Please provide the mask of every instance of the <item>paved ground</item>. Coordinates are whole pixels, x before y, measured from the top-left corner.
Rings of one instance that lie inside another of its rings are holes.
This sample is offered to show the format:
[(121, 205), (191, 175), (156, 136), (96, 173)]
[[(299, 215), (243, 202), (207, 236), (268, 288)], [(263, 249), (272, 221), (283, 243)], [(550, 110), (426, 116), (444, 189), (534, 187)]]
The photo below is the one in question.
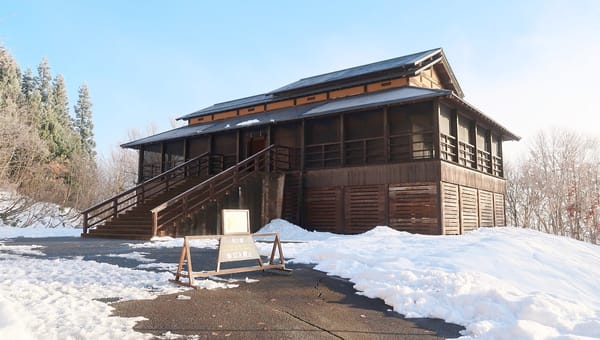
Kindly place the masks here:
[[(372, 299), (356, 294), (351, 282), (316, 271), (307, 266), (287, 266), (293, 268), (291, 275), (256, 272), (226, 277), (259, 279), (254, 283), (240, 283), (240, 287), (234, 289), (192, 290), (179, 294), (161, 296), (154, 300), (141, 300), (112, 303), (115, 315), (127, 317), (142, 316), (148, 319), (138, 323), (135, 328), (139, 332), (160, 335), (169, 332), (184, 335), (198, 335), (202, 338), (226, 337), (232, 339), (428, 339), (459, 337), (462, 327), (435, 319), (406, 319), (391, 310), (380, 299)], [(107, 255), (133, 252), (125, 243), (138, 243), (134, 241), (68, 238), (30, 239), (18, 238), (11, 244), (37, 244), (45, 246), (44, 253), (51, 258), (80, 256), (85, 259), (110, 263), (125, 267), (134, 267), (141, 263), (135, 260)], [(157, 259), (161, 262), (175, 263), (179, 260), (180, 248), (146, 248), (134, 250), (149, 253), (146, 257)], [(194, 266), (210, 268), (214, 267), (215, 249), (194, 249), (192, 254)], [(191, 299), (178, 299), (177, 295), (186, 295)]]

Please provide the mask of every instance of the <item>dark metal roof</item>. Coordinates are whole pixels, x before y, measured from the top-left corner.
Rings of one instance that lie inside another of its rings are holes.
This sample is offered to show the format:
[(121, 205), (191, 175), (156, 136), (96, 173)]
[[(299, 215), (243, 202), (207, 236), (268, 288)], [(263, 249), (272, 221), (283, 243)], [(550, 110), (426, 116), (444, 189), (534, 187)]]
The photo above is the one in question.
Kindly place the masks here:
[(379, 107), (390, 104), (395, 104), (449, 95), (451, 91), (445, 90), (410, 87), (402, 87), (383, 91), (363, 94), (355, 96), (304, 105), (296, 106), (249, 115), (234, 117), (227, 119), (182, 127), (123, 144), (121, 147), (130, 148), (138, 148), (142, 145), (202, 135), (217, 132), (237, 129), (249, 126), (256, 126), (274, 124), (281, 122), (325, 115), (345, 111), (349, 111)]
[(302, 79), (270, 92), (276, 95), (285, 92), (294, 91), (302, 88), (311, 87), (319, 85), (379, 72), (413, 66), (421, 61), (430, 57), (440, 52), (440, 48), (434, 49), (400, 57), (368, 64), (328, 73)]
[(431, 65), (441, 61), (448, 78), (448, 82), (462, 98), (462, 91), (459, 86), (441, 48), (437, 48), (418, 53), (333, 72), (302, 79), (267, 93), (220, 103), (216, 104), (177, 118), (177, 120), (186, 120), (214, 113), (267, 103), (317, 91), (326, 91), (344, 86), (352, 86), (364, 83), (366, 76), (371, 81), (377, 81), (414, 74)]

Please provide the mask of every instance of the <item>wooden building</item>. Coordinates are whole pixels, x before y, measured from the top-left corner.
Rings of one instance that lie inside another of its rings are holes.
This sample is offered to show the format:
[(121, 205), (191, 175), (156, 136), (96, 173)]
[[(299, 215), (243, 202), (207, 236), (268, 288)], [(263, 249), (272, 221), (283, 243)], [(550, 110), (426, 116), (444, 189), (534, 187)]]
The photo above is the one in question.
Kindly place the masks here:
[(186, 126), (127, 143), (122, 146), (139, 150), (139, 186), (83, 212), (86, 227), (83, 236), (146, 237), (159, 234), (171, 235), (217, 233), (220, 208), (250, 208), (254, 231), (272, 218), (282, 217), (309, 229), (342, 233), (359, 233), (378, 225), (387, 225), (398, 230), (428, 234), (459, 234), (480, 227), (505, 225), (505, 189), (502, 142), (519, 138), (463, 99), (463, 93), (442, 49), (434, 49), (397, 58), (302, 79), (267, 93), (217, 104), (178, 118), (187, 121)]

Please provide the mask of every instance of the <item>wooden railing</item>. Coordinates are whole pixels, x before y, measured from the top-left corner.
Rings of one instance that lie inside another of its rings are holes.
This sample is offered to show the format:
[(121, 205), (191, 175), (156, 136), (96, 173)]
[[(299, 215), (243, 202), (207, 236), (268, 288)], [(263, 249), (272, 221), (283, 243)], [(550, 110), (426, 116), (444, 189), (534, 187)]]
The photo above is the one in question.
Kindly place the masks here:
[(118, 215), (163, 193), (186, 180), (186, 177), (197, 176), (208, 178), (213, 174), (222, 170), (223, 156), (205, 153), (169, 170), (138, 185), (83, 211), (83, 233), (85, 234), (89, 228), (93, 227), (117, 217)]
[(389, 157), (391, 161), (408, 161), (418, 159), (427, 159), (435, 157), (435, 149), (433, 143), (433, 131), (423, 131), (418, 133), (413, 133), (409, 132), (400, 134), (394, 134), (389, 136)]
[(477, 158), (478, 170), (482, 172), (488, 173), (492, 173), (492, 162), (491, 153), (481, 150), (477, 150)]
[(474, 145), (460, 141), (458, 143), (458, 161), (461, 165), (472, 168), (476, 168), (476, 158), (475, 149)]
[(440, 154), (443, 159), (450, 161), (457, 162), (457, 149), (456, 138), (442, 133), (440, 136)]
[(305, 150), (305, 164), (306, 168), (318, 168), (337, 167), (341, 165), (341, 156), (340, 152), (341, 148), (341, 143), (337, 142), (329, 143), (306, 145)]
[(293, 150), (289, 148), (275, 145), (271, 145), (258, 153), (223, 171), (152, 209), (151, 209), (153, 224), (153, 235), (156, 236), (164, 228), (168, 225), (188, 215), (195, 210), (200, 208), (206, 204), (211, 200), (219, 197), (236, 188), (249, 177), (258, 172), (283, 171), (290, 170), (291, 165), (295, 163)]
[(384, 143), (384, 138), (368, 138), (364, 139), (346, 140), (344, 143), (345, 164), (350, 165), (372, 164), (385, 162)]
[(493, 174), (495, 176), (502, 177), (503, 175), (503, 171), (502, 158), (494, 155), (492, 158), (492, 162)]

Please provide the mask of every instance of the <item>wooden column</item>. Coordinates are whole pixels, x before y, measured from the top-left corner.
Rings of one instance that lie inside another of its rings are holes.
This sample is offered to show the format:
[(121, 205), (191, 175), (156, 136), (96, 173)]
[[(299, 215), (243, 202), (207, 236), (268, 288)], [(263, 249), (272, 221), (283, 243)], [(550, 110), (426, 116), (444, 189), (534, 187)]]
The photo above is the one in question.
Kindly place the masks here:
[(385, 163), (389, 163), (390, 159), (389, 144), (389, 117), (388, 119), (389, 111), (389, 106), (385, 106), (387, 107), (384, 107), (383, 118), (384, 150), (384, 161)]
[(439, 99), (435, 99), (433, 105), (433, 141), (432, 141), (434, 149), (434, 153), (433, 158), (436, 159), (440, 159), (440, 130), (439, 126), (440, 108), (440, 103)]
[[(435, 152), (434, 158), (441, 161), (441, 157), (440, 152), (441, 148), (440, 141), (440, 127), (439, 123), (440, 113), (440, 100), (435, 98), (433, 108), (433, 134), (434, 154)], [(443, 219), (444, 213), (442, 197), (441, 170), (441, 164), (438, 168), (437, 174), (438, 180), (436, 181), (437, 189), (437, 201), (438, 207), (437, 211), (438, 225), (438, 231), (439, 235), (444, 235), (444, 221)]]
[(143, 172), (144, 152), (144, 146), (142, 145), (139, 150), (138, 165), (138, 177), (137, 182), (140, 183), (143, 181)]
[(344, 119), (344, 114), (340, 114), (340, 121), (339, 126), (340, 130), (339, 134), (340, 150), (340, 165), (341, 167), (345, 166), (345, 148)]

